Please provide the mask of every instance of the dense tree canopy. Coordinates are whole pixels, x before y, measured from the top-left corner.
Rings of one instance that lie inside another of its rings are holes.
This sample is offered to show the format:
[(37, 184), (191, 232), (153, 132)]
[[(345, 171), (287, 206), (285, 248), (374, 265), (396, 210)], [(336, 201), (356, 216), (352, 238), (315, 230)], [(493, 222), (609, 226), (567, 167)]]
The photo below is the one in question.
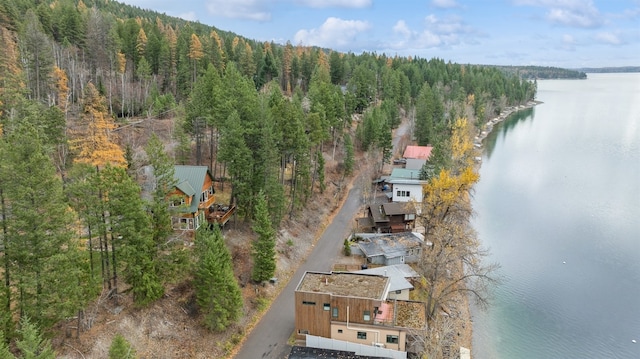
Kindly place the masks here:
[[(372, 53), (340, 53), (326, 49), (254, 41), (226, 31), (112, 1), (84, 0), (0, 0), (0, 205), (0, 239), (3, 285), (0, 294), (0, 324), (7, 340), (16, 340), (20, 317), (27, 316), (44, 329), (80, 310), (103, 289), (115, 299), (126, 289), (138, 305), (146, 305), (163, 296), (167, 237), (171, 235), (164, 196), (172, 185), (172, 163), (209, 165), (216, 180), (232, 188), (231, 202), (237, 205), (239, 218), (254, 225), (260, 238), (255, 247), (256, 280), (268, 279), (275, 270), (274, 232), (286, 216), (293, 217), (327, 185), (325, 174), (330, 160), (341, 164), (344, 177), (356, 172), (356, 150), (370, 151), (377, 164), (391, 160), (391, 132), (403, 118), (414, 118), (417, 143), (434, 145), (433, 158), (425, 172), (430, 181), (423, 212), (429, 234), (437, 237), (444, 253), (450, 249), (447, 239), (467, 234), (465, 227), (446, 228), (451, 211), (465, 204), (449, 197), (464, 198), (476, 178), (470, 173), (468, 144), (463, 140), (506, 106), (523, 104), (535, 97), (536, 84), (494, 67), (456, 64), (439, 59), (404, 58)], [(221, 251), (220, 232), (212, 232), (197, 240), (203, 252), (200, 271), (191, 273), (200, 281), (199, 304), (211, 329), (224, 329), (240, 315), (239, 297), (231, 266), (226, 264), (229, 252)], [(177, 144), (172, 153), (153, 137), (146, 148), (147, 159), (140, 159), (137, 138), (117, 136), (123, 127), (167, 118), (181, 125), (171, 130)], [(154, 167), (156, 189), (145, 203), (136, 177), (147, 163)], [(227, 298), (205, 290), (207, 279), (219, 280)], [(433, 303), (446, 300), (447, 288), (436, 287), (432, 299)], [(442, 263), (447, 258), (436, 256), (424, 263)]]

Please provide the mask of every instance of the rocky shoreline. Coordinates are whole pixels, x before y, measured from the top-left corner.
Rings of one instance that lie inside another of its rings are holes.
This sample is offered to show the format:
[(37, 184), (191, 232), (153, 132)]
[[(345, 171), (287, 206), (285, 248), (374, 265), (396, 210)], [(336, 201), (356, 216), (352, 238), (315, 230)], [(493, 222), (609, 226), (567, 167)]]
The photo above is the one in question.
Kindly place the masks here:
[[(479, 129), (478, 135), (475, 136), (474, 141), (475, 148), (481, 148), (485, 139), (493, 130), (495, 125), (507, 119), (511, 115), (517, 112), (531, 108), (543, 103), (544, 102), (533, 100), (523, 105), (508, 107), (497, 116), (489, 121)], [(462, 307), (460, 315), (464, 319), (456, 326), (462, 343), (468, 345), (466, 346), (470, 351), (473, 337), (473, 322), (471, 316), (470, 300), (466, 295), (463, 299), (465, 303)], [(477, 163), (481, 163), (481, 157), (477, 157)], [(470, 355), (465, 358), (471, 358)]]
[(532, 100), (525, 103), (527, 104), (516, 106), (512, 106), (508, 107), (503, 111), (496, 117), (488, 121), (479, 131), (478, 135), (474, 137), (474, 142), (476, 146), (481, 145), (484, 140), (492, 131), (494, 126), (499, 123), (507, 119), (511, 114), (527, 109), (532, 108), (537, 105), (543, 103), (540, 101)]

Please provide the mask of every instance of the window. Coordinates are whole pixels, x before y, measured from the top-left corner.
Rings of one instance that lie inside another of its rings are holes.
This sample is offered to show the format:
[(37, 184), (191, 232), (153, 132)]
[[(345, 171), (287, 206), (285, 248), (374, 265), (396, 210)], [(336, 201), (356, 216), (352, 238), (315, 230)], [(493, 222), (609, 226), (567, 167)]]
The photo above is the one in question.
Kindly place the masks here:
[(405, 192), (403, 191), (398, 190), (397, 192), (397, 196), (399, 197), (403, 196), (401, 193)]
[(301, 334), (309, 334), (309, 331), (307, 330), (299, 330), (298, 333)]
[(415, 214), (405, 214), (405, 220), (415, 220)]
[(170, 206), (173, 207), (177, 207), (185, 205), (185, 198), (178, 198), (180, 199), (175, 199), (170, 202)]
[(386, 337), (386, 341), (387, 343), (396, 344), (398, 343), (398, 336), (396, 335), (387, 335)]
[(397, 192), (397, 196), (400, 197), (410, 197), (410, 191), (404, 191), (398, 190)]
[(370, 315), (370, 311), (369, 310), (365, 310), (364, 312), (363, 319), (365, 321), (370, 321), (371, 319)]
[(330, 309), (330, 304), (328, 303), (324, 303), (323, 306), (323, 310), (325, 311), (329, 311)]
[(342, 329), (338, 329), (337, 331), (339, 334), (343, 333), (343, 330)]
[(338, 316), (338, 309), (337, 307), (333, 307), (332, 310), (332, 316), (333, 318), (337, 318)]
[(395, 293), (397, 294), (401, 294), (402, 290), (396, 290)]
[(316, 305), (316, 303), (312, 301), (303, 301), (302, 304), (305, 305)]
[(364, 332), (358, 331), (357, 334), (357, 339), (366, 339), (367, 335), (366, 336), (366, 332)]

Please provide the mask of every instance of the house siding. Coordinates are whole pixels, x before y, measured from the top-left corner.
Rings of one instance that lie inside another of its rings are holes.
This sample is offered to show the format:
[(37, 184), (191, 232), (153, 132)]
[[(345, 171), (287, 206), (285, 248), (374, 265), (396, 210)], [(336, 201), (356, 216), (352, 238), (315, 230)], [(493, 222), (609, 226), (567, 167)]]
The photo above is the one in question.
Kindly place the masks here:
[[(331, 326), (331, 338), (333, 339), (366, 345), (371, 345), (374, 343), (382, 343), (386, 349), (391, 349), (401, 351), (406, 351), (406, 332), (400, 330), (375, 326), (369, 326), (349, 323), (348, 327), (345, 323), (337, 323)], [(398, 336), (398, 343), (387, 343), (386, 341), (387, 335)], [(357, 334), (359, 331), (367, 333), (366, 339), (359, 339)]]
[[(296, 314), (295, 318), (296, 338), (303, 339), (305, 334), (309, 334), (319, 336), (330, 337), (331, 333), (331, 316), (333, 305), (331, 305), (331, 295), (324, 293), (295, 292), (295, 306)], [(327, 311), (324, 310), (324, 303), (329, 303), (332, 307)]]
[[(393, 191), (392, 202), (408, 202), (412, 201), (417, 202), (422, 202), (423, 198), (422, 189), (422, 184), (400, 184), (394, 183), (392, 191)], [(410, 196), (398, 196), (398, 191), (403, 192), (410, 191)]]

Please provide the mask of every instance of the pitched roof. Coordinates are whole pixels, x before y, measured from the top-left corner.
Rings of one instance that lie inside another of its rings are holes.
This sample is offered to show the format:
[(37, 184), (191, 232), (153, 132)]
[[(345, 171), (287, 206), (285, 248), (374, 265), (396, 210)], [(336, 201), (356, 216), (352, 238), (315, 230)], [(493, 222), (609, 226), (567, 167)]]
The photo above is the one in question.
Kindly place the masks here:
[(390, 286), (389, 290), (390, 292), (398, 290), (409, 289), (414, 289), (413, 285), (405, 278), (416, 278), (420, 276), (407, 264), (395, 264), (397, 265), (383, 266), (356, 271), (356, 273), (370, 274), (381, 275), (390, 278)]
[(192, 200), (187, 212), (192, 213), (197, 212), (199, 202), (199, 195), (205, 181), (208, 172), (211, 177), (207, 166), (176, 165), (174, 171), (174, 177), (177, 183), (176, 187), (188, 196), (198, 196)]
[(384, 212), (387, 215), (414, 214), (416, 213), (415, 207), (407, 203), (389, 202), (391, 203), (384, 203), (382, 204)]
[[(356, 235), (366, 240), (358, 242), (358, 246), (366, 257), (384, 256), (389, 259), (399, 257), (405, 255), (407, 249), (422, 245), (424, 242), (424, 238), (421, 234), (413, 232), (400, 232), (402, 233), (382, 234), (358, 234)], [(430, 243), (424, 243), (428, 245)]]
[(411, 145), (407, 146), (404, 152), (403, 157), (407, 159), (411, 158), (420, 159), (428, 159), (430, 155), (432, 150), (432, 146), (418, 146)]

